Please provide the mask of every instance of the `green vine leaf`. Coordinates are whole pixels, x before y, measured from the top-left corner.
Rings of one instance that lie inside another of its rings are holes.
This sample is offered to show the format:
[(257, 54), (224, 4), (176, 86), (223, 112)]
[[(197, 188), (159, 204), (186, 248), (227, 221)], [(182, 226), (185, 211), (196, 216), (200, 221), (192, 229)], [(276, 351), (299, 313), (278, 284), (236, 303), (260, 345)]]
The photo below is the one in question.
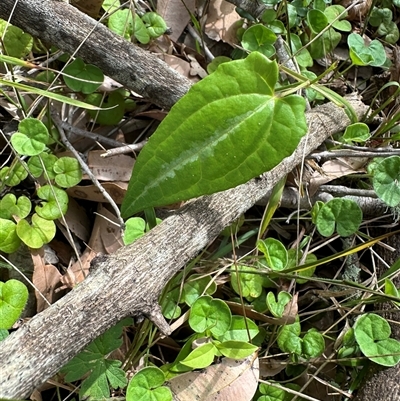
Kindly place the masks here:
[(24, 308), (28, 298), (28, 290), (26, 286), (21, 282), (17, 280), (12, 279), (5, 282), (0, 282), (0, 329), (10, 329), (20, 316)]
[(11, 138), (11, 142), (14, 148), (18, 153), (22, 155), (33, 156), (37, 155), (44, 151), (46, 147), (47, 142), (49, 138), (49, 134), (46, 126), (40, 121), (34, 118), (26, 118), (20, 122), (18, 126), (18, 132), (14, 133)]
[(16, 230), (17, 226), (14, 222), (7, 219), (0, 218), (0, 251), (7, 253), (12, 253), (16, 251), (19, 247), (21, 243), (21, 241), (18, 235)]
[(14, 214), (20, 218), (24, 218), (28, 216), (31, 210), (31, 204), (30, 199), (23, 195), (17, 198), (14, 194), (8, 193), (1, 199), (0, 204), (0, 218), (7, 219), (12, 219)]
[(174, 106), (153, 135), (138, 157), (122, 207), (122, 216), (126, 218), (146, 208), (168, 204), (228, 189), (246, 182), (250, 179), (274, 167), (295, 150), (300, 140), (308, 132), (305, 116), (305, 101), (301, 96), (291, 95), (283, 98), (274, 94), (274, 88), (278, 78), (278, 67), (276, 61), (271, 61), (258, 52), (253, 52), (246, 59), (223, 63), (215, 72), (192, 87), (187, 94)]
[(44, 219), (35, 213), (31, 219), (31, 225), (24, 219), (20, 220), (17, 224), (16, 230), (17, 234), (22, 241), (28, 246), (35, 249), (41, 248), (45, 244), (49, 243), (54, 237), (56, 232), (56, 228), (55, 224), (52, 220), (48, 220)]
[(400, 156), (392, 156), (382, 160), (372, 168), (373, 180), (373, 186), (375, 191), (379, 198), (383, 200), (388, 206), (395, 207), (400, 204)]
[(75, 60), (64, 69), (64, 73), (69, 75), (64, 75), (64, 80), (67, 86), (72, 90), (76, 92), (81, 92), (85, 94), (90, 94), (97, 90), (99, 86), (103, 83), (104, 76), (101, 70), (97, 67), (93, 65), (87, 64), (80, 58), (76, 58)]
[(69, 188), (75, 186), (81, 181), (82, 177), (82, 171), (79, 163), (77, 159), (70, 157), (63, 157), (58, 159), (54, 165), (53, 169), (56, 174), (55, 178), (55, 182), (60, 186), (65, 188)]
[(46, 185), (38, 189), (37, 193), (38, 197), (47, 202), (41, 202), (41, 204), (35, 207), (36, 213), (41, 217), (47, 220), (54, 220), (62, 217), (67, 212), (68, 206), (68, 197), (67, 193), (63, 190), (54, 186)]

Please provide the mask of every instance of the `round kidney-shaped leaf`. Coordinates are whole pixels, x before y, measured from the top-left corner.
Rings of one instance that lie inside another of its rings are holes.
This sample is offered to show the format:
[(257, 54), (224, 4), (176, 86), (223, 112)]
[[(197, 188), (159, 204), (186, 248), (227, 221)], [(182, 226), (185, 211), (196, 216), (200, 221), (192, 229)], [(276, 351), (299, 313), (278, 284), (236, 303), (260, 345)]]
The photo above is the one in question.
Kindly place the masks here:
[(12, 279), (5, 282), (0, 282), (0, 329), (10, 329), (20, 316), (24, 308), (28, 298), (28, 290), (26, 286), (21, 282), (17, 280)]
[(32, 221), (30, 225), (26, 220), (20, 220), (17, 224), (16, 232), (20, 239), (28, 246), (35, 249), (40, 248), (45, 244), (49, 243), (54, 237), (56, 232), (56, 226), (52, 220), (47, 220), (42, 218), (35, 213), (32, 217)]
[(327, 237), (333, 234), (336, 228), (338, 235), (345, 237), (351, 235), (357, 231), (362, 221), (362, 211), (358, 204), (349, 199), (339, 198), (335, 198), (323, 205), (318, 214), (316, 220), (316, 225), (320, 234)]
[(45, 125), (40, 121), (34, 118), (26, 118), (19, 123), (18, 128), (18, 132), (14, 133), (11, 138), (11, 142), (16, 152), (22, 155), (33, 156), (40, 154), (46, 147), (47, 142), (49, 138), (48, 131)]
[(273, 238), (268, 238), (265, 240), (259, 240), (257, 243), (257, 247), (264, 255), (267, 262), (268, 267), (269, 267), (273, 270), (279, 271), (284, 269), (287, 265), (288, 261), (288, 254), (286, 249), (280, 241)]
[(172, 395), (170, 389), (164, 386), (165, 376), (162, 370), (156, 367), (150, 366), (142, 369), (134, 375), (128, 386), (126, 396), (126, 401), (172, 401)]
[(82, 177), (82, 172), (79, 163), (75, 158), (67, 157), (63, 157), (58, 159), (54, 165), (53, 169), (56, 174), (55, 180), (58, 185), (65, 188), (69, 188), (77, 184), (81, 181)]
[(17, 198), (13, 193), (6, 194), (0, 202), (0, 218), (11, 219), (14, 214), (20, 218), (24, 218), (28, 216), (31, 210), (31, 202), (27, 197), (23, 195)]
[(38, 189), (37, 194), (40, 199), (47, 201), (48, 202), (43, 202), (35, 208), (36, 213), (41, 217), (47, 220), (54, 220), (62, 217), (67, 212), (68, 206), (68, 194), (63, 190), (54, 186), (46, 185)]
[(12, 253), (16, 251), (19, 247), (21, 243), (21, 241), (16, 231), (16, 224), (13, 222), (7, 219), (0, 218), (0, 251), (7, 253)]
[(400, 156), (391, 156), (383, 160), (374, 167), (373, 171), (373, 186), (375, 191), (379, 198), (383, 200), (388, 206), (394, 207), (400, 204)]
[(226, 303), (218, 299), (214, 299), (208, 295), (198, 298), (194, 303), (190, 311), (189, 324), (194, 331), (198, 333), (203, 333), (209, 329), (214, 336), (221, 336), (229, 329), (231, 322), (231, 313), (229, 308)]
[(67, 86), (72, 90), (77, 92), (81, 92), (85, 94), (89, 94), (94, 92), (103, 82), (104, 76), (101, 70), (97, 67), (93, 65), (85, 64), (82, 59), (76, 58), (73, 62), (66, 66), (63, 72), (68, 75), (64, 75), (64, 80)]
[(164, 34), (167, 29), (167, 26), (163, 18), (155, 12), (147, 12), (149, 13), (145, 13), (142, 17), (142, 20), (144, 23), (148, 33), (151, 38), (156, 38)]
[(252, 52), (256, 51), (261, 53), (268, 57), (272, 57), (275, 53), (275, 49), (272, 44), (275, 43), (277, 37), (274, 32), (270, 29), (261, 24), (257, 24), (247, 29), (243, 35), (242, 40), (242, 44), (243, 48), (247, 50)]
[(391, 329), (389, 324), (385, 319), (378, 315), (372, 313), (368, 313), (358, 318), (354, 326), (354, 334), (357, 342), (363, 354), (377, 364), (385, 366), (394, 366), (400, 362), (400, 342), (394, 339), (389, 338), (391, 333)]

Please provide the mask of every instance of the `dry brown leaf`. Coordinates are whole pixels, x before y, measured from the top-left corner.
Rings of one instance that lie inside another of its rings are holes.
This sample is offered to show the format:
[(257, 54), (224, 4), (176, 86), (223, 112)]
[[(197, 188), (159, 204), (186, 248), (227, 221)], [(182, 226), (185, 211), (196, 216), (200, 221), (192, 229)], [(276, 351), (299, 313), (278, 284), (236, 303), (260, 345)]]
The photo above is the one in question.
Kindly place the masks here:
[(97, 253), (90, 249), (88, 247), (80, 257), (78, 261), (74, 263), (67, 269), (66, 273), (62, 276), (61, 281), (63, 285), (72, 288), (84, 280), (87, 275), (89, 274), (90, 262), (95, 258)]
[(191, 78), (190, 73), (190, 71), (191, 67), (189, 62), (178, 57), (171, 55), (165, 54), (159, 55), (159, 57), (171, 67), (182, 75), (189, 79)]
[(325, 162), (319, 170), (315, 170), (310, 181), (309, 190), (309, 195), (312, 196), (316, 193), (320, 186), (326, 183), (341, 177), (352, 174), (363, 172), (365, 170), (360, 170), (358, 163), (356, 169), (355, 169), (343, 160), (336, 159)]
[(167, 26), (172, 30), (171, 34), (169, 35), (173, 41), (177, 41), (179, 37), (189, 22), (190, 18), (189, 11), (193, 14), (195, 10), (195, 0), (158, 0), (157, 5), (157, 12), (163, 17), (166, 22)]
[[(105, 252), (101, 252), (103, 253), (112, 254), (124, 244), (121, 237), (121, 231), (119, 228), (119, 223), (117, 219), (114, 214), (101, 204), (99, 204), (97, 212), (95, 227), (93, 229), (91, 241), (90, 240), (89, 245), (94, 249), (96, 248), (92, 245), (92, 239), (95, 236), (100, 238)], [(117, 223), (113, 225), (111, 222)], [(104, 216), (105, 218), (101, 217)]]
[(210, 366), (205, 369), (182, 374), (170, 380), (169, 382), (171, 390), (174, 396), (174, 401), (190, 401), (194, 400), (209, 401), (250, 401), (257, 390), (259, 374), (259, 363), (257, 353), (241, 360), (237, 360), (228, 358), (222, 358), (221, 362)]
[(211, 1), (208, 9), (208, 14), (205, 27), (205, 32), (208, 37), (216, 41), (222, 41), (233, 45), (238, 43), (237, 36), (236, 38), (237, 23), (241, 18), (235, 11), (236, 6), (224, 0), (216, 0), (212, 2)]
[[(67, 189), (67, 193), (72, 197), (80, 199), (83, 199), (100, 203), (103, 202), (108, 202), (103, 196), (100, 191), (95, 185), (81, 186), (80, 185)], [(102, 185), (105, 190), (109, 193), (111, 197), (117, 204), (121, 204), (125, 195), (128, 186), (128, 182), (121, 182), (118, 181), (114, 182), (106, 182)]]
[(267, 357), (268, 358), (261, 358), (259, 362), (260, 364), (260, 377), (264, 378), (269, 377), (273, 377), (279, 373), (286, 368), (288, 363), (289, 363), (289, 359), (285, 361)]
[[(101, 181), (129, 181), (131, 176), (134, 163), (134, 159), (127, 155), (116, 155), (105, 158), (100, 156), (104, 154), (104, 150), (93, 150), (88, 153), (88, 165), (95, 177)], [(84, 175), (83, 179), (88, 179)]]
[(81, 11), (85, 13), (93, 18), (97, 18), (98, 16), (104, 0), (70, 0), (70, 3)]
[[(56, 294), (55, 289), (61, 286), (61, 281), (62, 275), (54, 265), (45, 264), (44, 257), (44, 251), (42, 247), (41, 249), (31, 250), (31, 255), (34, 266), (32, 281), (38, 291), (35, 290), (37, 308), (37, 313), (39, 313), (45, 309), (51, 304), (55, 302), (60, 296)], [(48, 303), (43, 299), (42, 294), (47, 299)]]

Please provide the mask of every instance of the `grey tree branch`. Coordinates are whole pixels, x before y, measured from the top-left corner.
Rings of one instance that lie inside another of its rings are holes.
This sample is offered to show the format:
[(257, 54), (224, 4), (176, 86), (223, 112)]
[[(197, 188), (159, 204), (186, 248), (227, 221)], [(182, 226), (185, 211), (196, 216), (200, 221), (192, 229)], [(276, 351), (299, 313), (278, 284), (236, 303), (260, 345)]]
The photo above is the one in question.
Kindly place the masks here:
[[(309, 154), (333, 133), (344, 129), (350, 122), (343, 110), (330, 103), (307, 112), (307, 119), (310, 129), (294, 153), (261, 178), (253, 180), (236, 188), (192, 201), (132, 245), (124, 247), (111, 256), (100, 259), (95, 265), (94, 271), (76, 288), (52, 306), (33, 318), (4, 341), (0, 350), (0, 398), (19, 398), (28, 396), (34, 388), (56, 373), (63, 365), (95, 338), (124, 317), (146, 315), (163, 331), (169, 333), (169, 328), (158, 311), (157, 298), (169, 279), (224, 229), (266, 194), (285, 175), (301, 162), (305, 154)], [(357, 99), (351, 99), (351, 104), (360, 117), (367, 108)]]
[(152, 102), (162, 107), (169, 108), (181, 97), (185, 94), (191, 85), (190, 81), (172, 69), (165, 63), (158, 58), (110, 31), (105, 26), (84, 14), (68, 4), (61, 1), (50, 0), (0, 0), (0, 17), (45, 42), (50, 42), (69, 54), (75, 54), (87, 62), (98, 66), (104, 73), (126, 87), (138, 93)]

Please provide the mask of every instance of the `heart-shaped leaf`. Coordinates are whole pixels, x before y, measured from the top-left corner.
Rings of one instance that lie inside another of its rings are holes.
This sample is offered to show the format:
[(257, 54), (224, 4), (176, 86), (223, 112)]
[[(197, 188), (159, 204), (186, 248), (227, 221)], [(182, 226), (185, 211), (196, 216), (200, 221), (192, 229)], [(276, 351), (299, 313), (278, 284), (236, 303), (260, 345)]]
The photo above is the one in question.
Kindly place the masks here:
[(49, 243), (54, 237), (56, 232), (56, 228), (55, 223), (51, 220), (47, 220), (42, 218), (35, 213), (32, 216), (32, 221), (30, 225), (25, 219), (21, 220), (17, 223), (16, 231), (19, 237), (24, 243), (30, 247), (35, 249), (40, 248), (45, 244)]
[(67, 212), (68, 206), (68, 194), (63, 190), (54, 186), (46, 185), (38, 189), (37, 194), (40, 199), (47, 201), (48, 202), (43, 202), (35, 208), (37, 214), (44, 219), (49, 220), (54, 220), (62, 217)]
[(22, 31), (20, 28), (10, 25), (6, 20), (0, 20), (0, 34), (4, 48), (4, 54), (17, 58), (22, 58), (28, 54), (31, 50), (33, 45), (33, 39), (31, 35)]
[(391, 334), (391, 329), (389, 324), (385, 319), (378, 315), (372, 313), (368, 313), (358, 318), (354, 326), (354, 334), (357, 342), (363, 354), (376, 363), (385, 366), (396, 366), (400, 361), (400, 342), (394, 339), (389, 338)]
[(28, 290), (26, 286), (21, 282), (17, 280), (12, 279), (5, 282), (0, 282), (0, 329), (10, 329), (20, 316), (24, 308), (28, 298)]
[(104, 77), (103, 73), (98, 67), (89, 64), (85, 64), (82, 59), (76, 58), (73, 62), (68, 65), (64, 70), (65, 75), (64, 76), (64, 80), (67, 86), (72, 90), (76, 92), (81, 92), (85, 94), (89, 94), (94, 92), (103, 83)]
[(231, 313), (229, 308), (226, 303), (218, 299), (214, 299), (207, 295), (199, 298), (194, 302), (190, 311), (189, 324), (194, 331), (198, 333), (204, 333), (206, 330), (210, 330), (213, 335), (220, 336), (226, 332), (230, 326), (231, 322)]
[(126, 398), (127, 401), (172, 401), (172, 395), (170, 389), (164, 386), (165, 376), (161, 369), (151, 366), (143, 369), (136, 373), (130, 382), (127, 389)]
[(30, 157), (27, 164), (29, 168), (30, 173), (36, 178), (40, 177), (43, 173), (44, 169), (46, 170), (45, 178), (51, 180), (55, 178), (55, 174), (53, 170), (54, 165), (58, 159), (55, 155), (47, 153), (42, 153), (38, 155)]
[(14, 194), (8, 193), (1, 199), (0, 204), (0, 218), (7, 219), (12, 219), (14, 214), (20, 218), (24, 218), (28, 216), (31, 210), (31, 204), (30, 199), (23, 195), (17, 198)]
[(56, 173), (55, 180), (58, 185), (65, 188), (69, 188), (76, 185), (81, 181), (82, 177), (82, 172), (81, 168), (77, 159), (70, 157), (62, 157), (56, 161), (53, 167), (54, 172)]
[(48, 130), (44, 124), (40, 121), (34, 118), (26, 118), (20, 122), (18, 126), (18, 132), (14, 133), (11, 138), (11, 142), (14, 148), (18, 153), (22, 155), (33, 156), (40, 154), (46, 147), (47, 142), (49, 138)]
[(367, 65), (376, 66), (382, 66), (386, 61), (386, 53), (382, 43), (377, 40), (373, 40), (367, 46), (364, 42), (364, 40), (359, 34), (353, 33), (348, 36), (348, 43), (350, 50), (349, 54), (352, 61), (355, 65), (359, 65), (363, 66)]
[(333, 234), (336, 228), (338, 234), (344, 237), (351, 235), (357, 231), (362, 221), (362, 211), (358, 204), (349, 199), (341, 198), (335, 198), (326, 203), (320, 210), (316, 219), (316, 225), (320, 234), (327, 237)]
[(288, 260), (288, 254), (286, 249), (280, 241), (273, 238), (268, 238), (265, 240), (259, 240), (257, 243), (257, 247), (264, 255), (267, 262), (268, 267), (274, 270), (278, 271), (283, 270), (287, 266)]
[(285, 307), (290, 301), (292, 298), (291, 294), (285, 291), (280, 291), (277, 296), (277, 300), (276, 302), (275, 295), (273, 292), (268, 292), (266, 300), (267, 305), (272, 315), (276, 317), (282, 317)]
[(305, 101), (301, 96), (293, 95), (281, 98), (273, 93), (278, 76), (278, 67), (276, 61), (271, 61), (258, 52), (253, 52), (244, 60), (238, 60), (221, 64), (216, 71), (192, 87), (182, 99), (178, 101), (150, 139), (139, 155), (135, 165), (126, 196), (122, 205), (122, 214), (125, 218), (148, 207), (164, 205), (232, 188), (274, 167), (293, 152), (308, 129), (305, 118)]
[(231, 273), (231, 285), (235, 292), (240, 295), (247, 298), (256, 298), (261, 295), (263, 286), (264, 280), (263, 276), (259, 274), (261, 272), (257, 269), (252, 267), (243, 266), (239, 265), (232, 268)]
[(273, 46), (277, 38), (274, 32), (270, 29), (260, 24), (252, 26), (245, 31), (242, 38), (242, 44), (243, 48), (251, 52), (257, 51), (263, 54), (268, 57), (272, 57), (275, 53), (275, 49)]
[(155, 12), (147, 12), (149, 13), (145, 13), (142, 17), (142, 20), (144, 23), (148, 33), (151, 38), (156, 38), (164, 34), (167, 29), (167, 26), (163, 18)]
[(21, 243), (21, 241), (18, 235), (16, 230), (17, 226), (14, 222), (7, 219), (0, 218), (0, 251), (7, 253), (12, 253), (16, 251), (19, 247)]
[(373, 177), (373, 186), (375, 191), (379, 198), (383, 200), (388, 205), (394, 207), (400, 204), (400, 156), (392, 156), (382, 160), (372, 169)]

